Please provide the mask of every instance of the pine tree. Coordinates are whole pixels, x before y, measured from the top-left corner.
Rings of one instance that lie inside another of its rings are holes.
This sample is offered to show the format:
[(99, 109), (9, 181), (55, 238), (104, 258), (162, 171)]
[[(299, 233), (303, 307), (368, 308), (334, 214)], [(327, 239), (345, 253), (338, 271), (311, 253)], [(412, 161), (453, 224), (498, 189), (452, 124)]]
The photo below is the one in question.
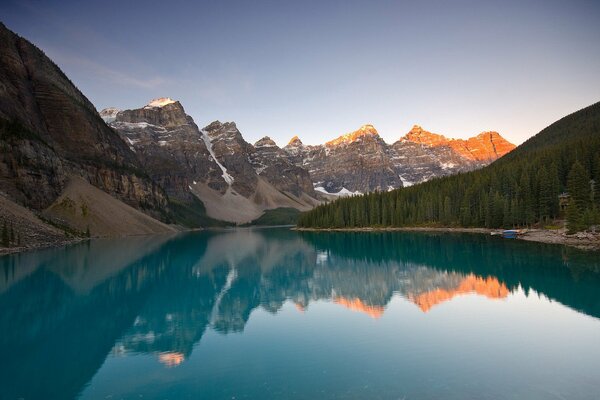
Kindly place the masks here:
[(570, 197), (570, 202), (567, 211), (567, 220), (569, 231), (571, 233), (587, 229), (594, 219), (591, 209), (591, 189), (589, 175), (581, 163), (577, 160), (573, 165), (568, 175), (567, 186)]
[(568, 192), (570, 196), (570, 201), (575, 203), (582, 210), (588, 207), (591, 199), (590, 185), (590, 181), (588, 173), (580, 162), (576, 161), (573, 165), (569, 173), (567, 183)]
[(554, 196), (552, 188), (552, 183), (545, 168), (544, 167), (538, 172), (539, 193), (538, 197), (539, 201), (538, 212), (539, 216), (539, 220), (544, 221), (548, 220), (552, 213), (553, 204), (553, 200)]
[(583, 222), (583, 213), (575, 201), (571, 201), (567, 208), (567, 223), (568, 233), (571, 234), (578, 232), (585, 229)]

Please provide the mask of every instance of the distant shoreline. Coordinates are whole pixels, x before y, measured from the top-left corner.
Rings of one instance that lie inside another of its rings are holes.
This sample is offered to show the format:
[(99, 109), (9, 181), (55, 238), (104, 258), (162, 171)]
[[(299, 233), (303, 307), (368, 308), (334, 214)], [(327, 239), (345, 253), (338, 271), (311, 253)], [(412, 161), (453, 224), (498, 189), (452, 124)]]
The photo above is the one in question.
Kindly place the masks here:
[[(589, 233), (579, 233), (572, 235), (566, 235), (566, 228), (553, 230), (547, 229), (528, 229), (526, 233), (518, 237), (517, 240), (531, 241), (535, 242), (551, 244), (557, 244), (569, 246), (584, 250), (592, 250), (596, 251), (600, 250), (600, 233), (593, 234)], [(452, 233), (465, 233), (490, 234), (494, 232), (501, 232), (501, 229), (476, 228), (446, 227), (389, 227), (375, 228), (371, 227), (363, 228), (300, 228), (296, 227), (291, 229), (296, 231), (315, 232), (429, 232)]]
[[(244, 229), (289, 228), (293, 231), (306, 232), (428, 232), (451, 233), (464, 233), (489, 234), (503, 231), (499, 229), (477, 228), (445, 227), (390, 227), (374, 228), (370, 227), (364, 228), (299, 228), (292, 225), (283, 225), (271, 226), (256, 225), (256, 226), (216, 228), (206, 228), (182, 230), (181, 232), (189, 232), (201, 230), (213, 231), (225, 231), (235, 229)], [(526, 234), (519, 236), (517, 240), (531, 241), (541, 243), (565, 245), (584, 250), (600, 251), (600, 234), (581, 233), (572, 235), (566, 235), (566, 229), (560, 229), (552, 230), (546, 229), (529, 229)], [(49, 243), (42, 245), (25, 246), (9, 248), (0, 248), (0, 257), (11, 254), (19, 253), (52, 248), (58, 248), (88, 240), (107, 238), (111, 237), (94, 237), (90, 238), (72, 238), (54, 243)], [(145, 236), (154, 234), (147, 234), (143, 235), (136, 235), (114, 236), (124, 238), (131, 236)]]

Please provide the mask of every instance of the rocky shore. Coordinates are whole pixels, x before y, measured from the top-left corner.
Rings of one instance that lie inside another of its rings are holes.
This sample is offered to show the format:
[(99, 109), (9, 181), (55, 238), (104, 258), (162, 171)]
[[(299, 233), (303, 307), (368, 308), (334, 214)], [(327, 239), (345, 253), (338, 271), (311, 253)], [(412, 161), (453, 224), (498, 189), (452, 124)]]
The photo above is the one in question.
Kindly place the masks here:
[[(533, 241), (543, 243), (567, 245), (573, 247), (584, 250), (591, 250), (600, 251), (600, 233), (580, 232), (569, 236), (565, 228), (560, 229), (529, 229), (523, 234), (518, 236), (517, 240)], [(388, 227), (386, 228), (331, 228), (327, 229), (309, 228), (293, 228), (293, 230), (301, 231), (326, 232), (385, 232), (404, 231), (427, 232), (462, 233), (468, 233), (489, 234), (500, 233), (503, 231), (498, 229), (476, 228), (434, 227), (404, 227), (392, 228)]]

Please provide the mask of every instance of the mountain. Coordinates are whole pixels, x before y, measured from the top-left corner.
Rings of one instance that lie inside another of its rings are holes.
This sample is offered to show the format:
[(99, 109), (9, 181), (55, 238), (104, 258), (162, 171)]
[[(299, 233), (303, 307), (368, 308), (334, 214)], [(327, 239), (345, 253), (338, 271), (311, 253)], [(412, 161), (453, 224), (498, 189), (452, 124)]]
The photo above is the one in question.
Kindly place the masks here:
[(435, 177), (445, 176), (480, 168), (492, 162), (513, 150), (516, 146), (505, 140), (498, 132), (484, 132), (467, 140), (457, 139), (447, 139), (445, 136), (428, 132), (416, 124), (406, 135), (392, 145), (394, 157), (393, 159), (396, 171), (407, 185), (426, 181)]
[[(506, 228), (548, 224), (554, 219), (567, 218), (569, 232), (582, 231), (600, 223), (600, 197), (596, 182), (600, 182), (600, 103), (596, 103), (554, 123), (494, 163), (479, 170), (435, 180), (411, 187), (386, 193), (376, 193), (349, 199), (342, 199), (300, 216), (299, 225), (305, 227), (337, 227), (386, 226), (398, 227), (419, 225)], [(510, 148), (495, 133), (485, 133), (475, 138), (460, 142), (448, 140), (440, 136), (416, 132), (403, 140), (431, 148), (458, 148), (475, 163), (484, 162)]]
[(207, 148), (203, 135), (191, 117), (185, 113), (183, 106), (177, 101), (166, 98), (159, 98), (152, 101), (142, 108), (130, 110), (119, 110), (115, 108), (104, 109), (100, 113), (106, 122), (117, 131), (137, 157), (144, 169), (154, 181), (163, 187), (171, 199), (182, 201), (190, 201), (191, 192), (189, 188), (194, 182), (200, 182), (220, 192), (224, 192), (227, 187), (220, 168)]
[(485, 132), (468, 140), (448, 139), (441, 135), (430, 133), (415, 125), (409, 133), (396, 142), (390, 145), (383, 140), (372, 125), (364, 125), (356, 131), (341, 136), (322, 145), (312, 146), (305, 146), (297, 136), (292, 139), (284, 149), (292, 162), (309, 170), (316, 189), (327, 194), (346, 195), (388, 190), (410, 185), (438, 177), (472, 170), (488, 164), (512, 150), (515, 147), (495, 132)]
[(0, 24), (0, 148), (0, 190), (13, 202), (39, 212), (51, 205), (61, 194), (73, 177), (79, 177), (117, 199), (136, 209), (141, 209), (153, 216), (161, 218), (168, 199), (162, 189), (145, 173), (135, 155), (117, 134), (105, 124), (91, 103), (41, 50)]
[(305, 211), (319, 203), (306, 170), (289, 162), (287, 154), (267, 137), (253, 145), (245, 141), (235, 124), (216, 121), (200, 130), (178, 101), (168, 98), (158, 98), (141, 108), (132, 110), (105, 109), (100, 112), (105, 121), (120, 134), (153, 180), (163, 187), (173, 202), (189, 209), (197, 208), (197, 199), (202, 202), (208, 216), (220, 220), (234, 222), (248, 222), (260, 216), (265, 210), (282, 207), (291, 207)]
[(342, 194), (350, 192), (365, 192), (377, 190), (386, 190), (390, 187), (402, 187), (402, 182), (395, 172), (389, 156), (389, 148), (372, 125), (364, 125), (358, 130), (339, 137), (322, 145), (314, 146), (304, 146), (296, 136), (284, 149), (289, 155), (292, 162), (307, 169), (310, 173), (315, 188), (319, 191), (332, 194)]

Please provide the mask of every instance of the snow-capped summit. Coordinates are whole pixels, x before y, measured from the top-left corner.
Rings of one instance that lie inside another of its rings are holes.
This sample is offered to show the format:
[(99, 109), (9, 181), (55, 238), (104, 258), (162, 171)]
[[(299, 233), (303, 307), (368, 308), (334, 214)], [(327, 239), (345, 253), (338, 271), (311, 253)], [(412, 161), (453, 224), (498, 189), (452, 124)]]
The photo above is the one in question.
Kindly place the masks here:
[(158, 98), (154, 99), (147, 104), (144, 108), (150, 108), (163, 107), (169, 104), (175, 103), (175, 100), (172, 99), (168, 97), (160, 97), (162, 98)]

